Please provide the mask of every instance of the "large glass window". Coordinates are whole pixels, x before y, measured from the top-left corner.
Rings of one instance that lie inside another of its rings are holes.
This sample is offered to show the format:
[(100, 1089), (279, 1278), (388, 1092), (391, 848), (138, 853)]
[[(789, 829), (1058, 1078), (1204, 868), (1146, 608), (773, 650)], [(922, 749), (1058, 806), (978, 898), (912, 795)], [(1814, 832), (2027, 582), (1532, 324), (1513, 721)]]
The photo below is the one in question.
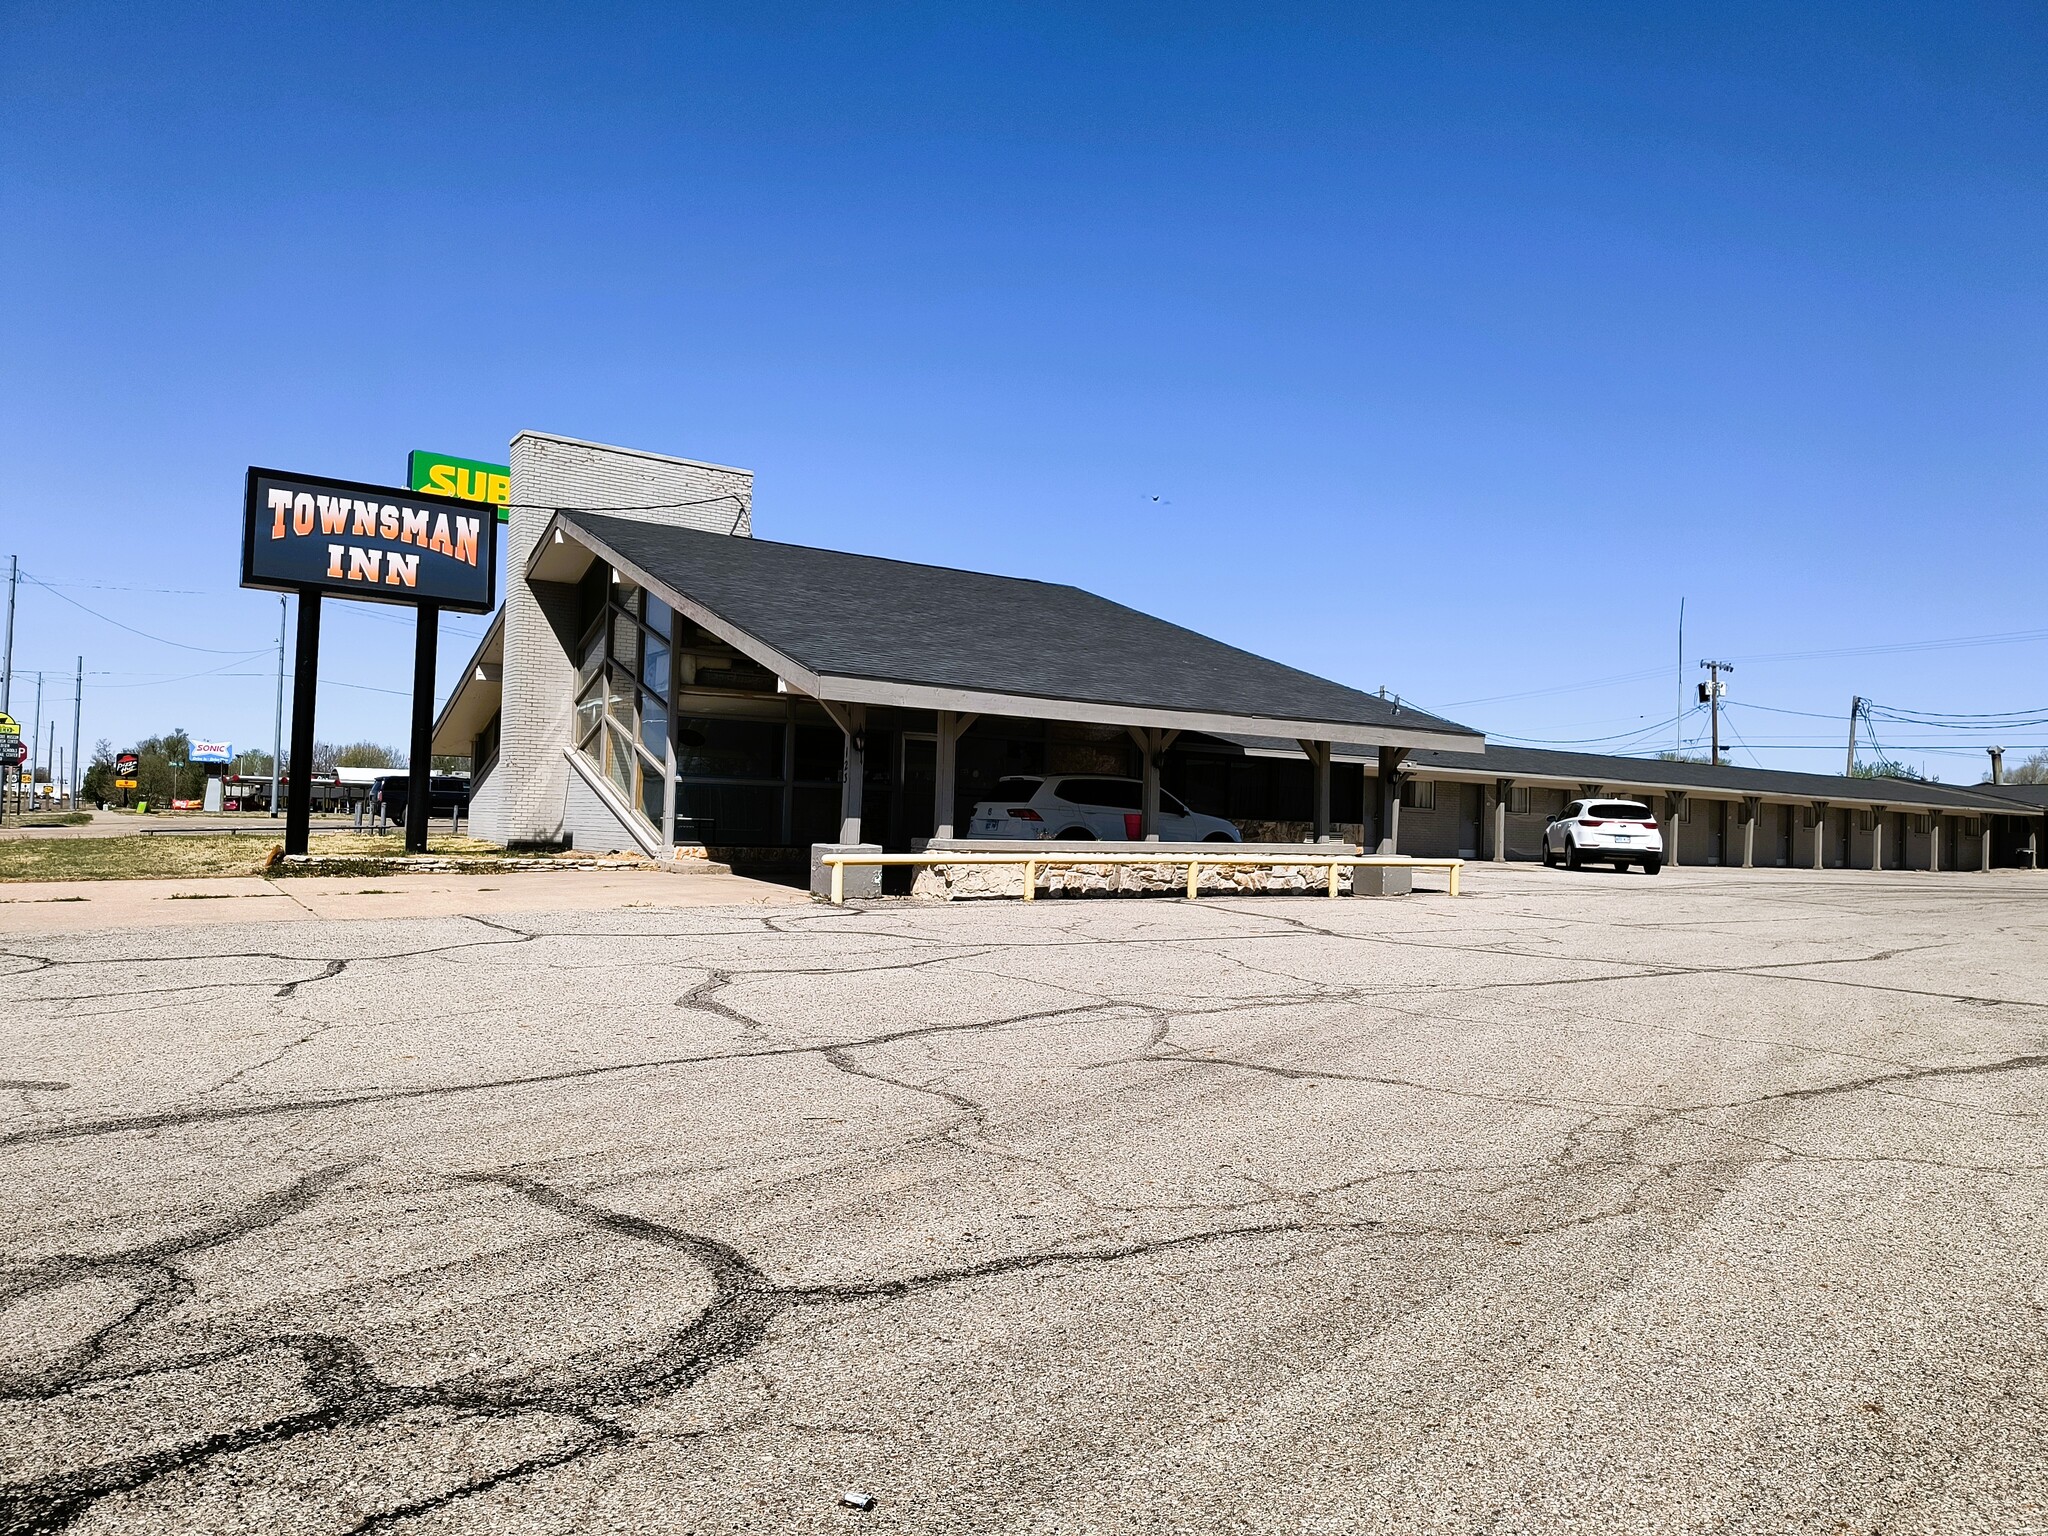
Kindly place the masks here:
[(693, 777), (782, 781), (784, 776), (783, 747), (785, 726), (782, 721), (693, 716), (679, 718), (677, 736), (678, 771)]
[(758, 846), (782, 842), (782, 785), (778, 784), (731, 784), (686, 782), (679, 784), (679, 834), (687, 824), (691, 840), (715, 844)]
[(843, 733), (834, 725), (800, 725), (795, 728), (794, 777), (799, 781), (838, 781), (843, 771), (845, 746)]
[(644, 688), (665, 700), (670, 688), (670, 648), (666, 642), (651, 633), (645, 637), (640, 681)]
[(668, 607), (661, 599), (599, 567), (582, 584), (586, 630), (577, 648), (576, 744), (625, 800), (655, 829), (663, 822), (667, 762), (673, 751), (677, 778), (674, 835), (678, 841), (750, 846), (828, 841), (838, 833), (844, 747), (841, 731), (830, 723), (797, 722), (795, 704), (777, 691), (774, 675)]
[(672, 636), (673, 617), (667, 607), (629, 581), (613, 579), (600, 565), (580, 585), (588, 626), (577, 654), (576, 744), (625, 799), (657, 829), (662, 820), (669, 736)]

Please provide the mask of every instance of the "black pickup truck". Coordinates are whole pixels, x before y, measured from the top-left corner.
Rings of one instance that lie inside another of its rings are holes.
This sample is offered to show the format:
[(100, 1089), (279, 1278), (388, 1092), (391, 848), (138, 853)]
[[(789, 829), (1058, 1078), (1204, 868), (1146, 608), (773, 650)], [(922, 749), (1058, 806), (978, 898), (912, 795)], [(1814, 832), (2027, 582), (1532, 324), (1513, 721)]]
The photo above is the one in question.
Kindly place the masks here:
[[(409, 800), (410, 776), (402, 774), (393, 774), (374, 780), (370, 802), (373, 810), (380, 808), (391, 823), (401, 826), (405, 824)], [(461, 777), (435, 775), (430, 780), (430, 813), (433, 818), (451, 817), (458, 808), (467, 813), (469, 798), (469, 779)]]

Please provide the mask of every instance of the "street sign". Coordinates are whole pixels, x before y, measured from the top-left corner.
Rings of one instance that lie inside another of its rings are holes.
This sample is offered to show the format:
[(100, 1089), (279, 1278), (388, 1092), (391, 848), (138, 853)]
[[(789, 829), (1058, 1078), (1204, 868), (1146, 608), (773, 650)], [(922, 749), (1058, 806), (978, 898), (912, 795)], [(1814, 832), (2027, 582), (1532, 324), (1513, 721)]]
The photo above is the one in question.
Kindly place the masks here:
[(0, 764), (10, 768), (20, 766), (26, 759), (28, 750), (26, 744), (20, 740), (18, 736), (0, 738)]

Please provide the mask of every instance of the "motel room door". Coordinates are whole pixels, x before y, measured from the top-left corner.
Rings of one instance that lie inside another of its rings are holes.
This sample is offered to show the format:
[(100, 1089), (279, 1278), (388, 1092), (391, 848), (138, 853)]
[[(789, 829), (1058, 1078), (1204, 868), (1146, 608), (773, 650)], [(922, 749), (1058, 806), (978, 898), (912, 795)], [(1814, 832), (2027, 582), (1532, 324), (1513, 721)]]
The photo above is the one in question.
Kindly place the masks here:
[(1477, 784), (1458, 785), (1458, 817), (1457, 822), (1458, 858), (1476, 859), (1480, 856), (1483, 813), (1483, 788)]

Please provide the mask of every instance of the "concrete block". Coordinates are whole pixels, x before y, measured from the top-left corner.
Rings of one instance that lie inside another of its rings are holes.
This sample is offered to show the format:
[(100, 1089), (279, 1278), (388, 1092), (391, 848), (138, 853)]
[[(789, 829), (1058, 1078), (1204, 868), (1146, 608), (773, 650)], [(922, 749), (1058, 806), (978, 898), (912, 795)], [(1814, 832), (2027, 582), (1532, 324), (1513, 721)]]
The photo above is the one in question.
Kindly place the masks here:
[[(864, 844), (852, 845), (816, 844), (811, 846), (810, 869), (810, 892), (815, 897), (830, 900), (832, 886), (832, 869), (821, 862), (821, 855), (830, 852), (851, 852), (878, 853), (883, 851), (879, 844)], [(848, 899), (880, 897), (882, 869), (878, 866), (855, 866), (844, 869), (843, 895)]]
[(1413, 887), (1413, 869), (1405, 865), (1373, 865), (1356, 867), (1352, 871), (1351, 893), (1355, 896), (1393, 896), (1411, 894)]

